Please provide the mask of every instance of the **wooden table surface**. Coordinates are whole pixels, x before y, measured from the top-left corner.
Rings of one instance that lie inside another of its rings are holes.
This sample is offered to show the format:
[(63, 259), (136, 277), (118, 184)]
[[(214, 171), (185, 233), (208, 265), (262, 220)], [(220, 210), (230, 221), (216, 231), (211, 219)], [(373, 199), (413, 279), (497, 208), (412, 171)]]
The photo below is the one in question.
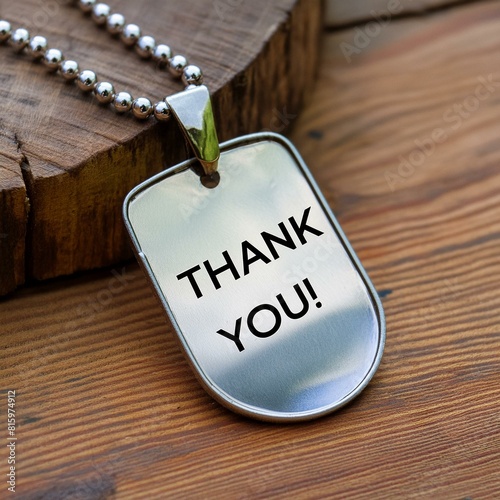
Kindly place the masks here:
[[(387, 343), (381, 366), (366, 390), (351, 404), (332, 415), (307, 423), (284, 425), (262, 423), (237, 416), (213, 401), (199, 386), (173, 339), (173, 333), (136, 263), (26, 288), (0, 303), (1, 389), (16, 391), (17, 499), (307, 498), (398, 498), (491, 499), (500, 497), (500, 293), (500, 3), (492, 1), (437, 9), (426, 15), (407, 15), (384, 23), (361, 16), (360, 24), (327, 28), (317, 87), (302, 115), (286, 117), (294, 123), (293, 137), (381, 296), (387, 317)], [(7, 394), (1, 398), (0, 432), (6, 443)], [(0, 471), (5, 479), (9, 448), (0, 447)], [(0, 498), (8, 498), (4, 480)]]

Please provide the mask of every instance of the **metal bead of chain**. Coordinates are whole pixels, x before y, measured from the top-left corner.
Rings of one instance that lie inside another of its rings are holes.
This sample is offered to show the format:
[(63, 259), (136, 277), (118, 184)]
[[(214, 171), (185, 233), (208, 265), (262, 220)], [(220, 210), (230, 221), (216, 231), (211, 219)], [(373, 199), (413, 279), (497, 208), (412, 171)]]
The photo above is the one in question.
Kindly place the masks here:
[(11, 26), (9, 22), (4, 20), (0, 20), (0, 43), (2, 43), (6, 41), (10, 38), (12, 31), (12, 30)]
[(110, 104), (114, 100), (115, 94), (114, 86), (109, 82), (102, 81), (97, 83), (94, 89), (94, 93), (97, 99), (100, 104)]
[(62, 52), (59, 49), (51, 48), (45, 52), (44, 56), (43, 61), (49, 71), (54, 71), (58, 70), (60, 66), (64, 59)]
[(48, 44), (46, 38), (42, 36), (34, 36), (30, 41), (27, 47), (27, 52), (31, 55), (33, 59), (41, 59), (45, 54), (48, 48)]
[(83, 12), (88, 13), (90, 13), (96, 3), (96, 0), (78, 0), (78, 4)]
[(99, 25), (103, 25), (107, 23), (107, 20), (111, 12), (109, 5), (102, 3), (98, 3), (93, 6), (92, 13), (92, 17), (95, 22)]
[(156, 47), (156, 43), (154, 38), (150, 36), (146, 35), (147, 36), (141, 36), (137, 42), (135, 46), (136, 51), (140, 57), (146, 59), (151, 58), (153, 54)]
[(157, 45), (155, 39), (151, 36), (142, 34), (142, 31), (138, 25), (131, 23), (127, 24), (123, 15), (119, 13), (112, 13), (108, 4), (91, 0), (78, 0), (78, 4), (84, 13), (91, 13), (94, 21), (99, 25), (106, 25), (107, 29), (111, 35), (119, 35), (123, 43), (128, 47), (134, 47), (141, 58), (152, 58), (157, 62), (160, 67), (168, 67), (173, 76), (181, 78), (186, 87), (191, 84), (200, 85), (203, 83), (203, 75), (201, 69), (193, 65), (189, 65), (187, 59), (181, 55), (173, 55), (169, 46), (162, 44)]
[(118, 113), (124, 113), (130, 111), (132, 107), (133, 99), (131, 95), (127, 92), (122, 91), (115, 95), (113, 103), (115, 108)]
[(142, 97), (133, 100), (132, 105), (132, 111), (135, 117), (139, 119), (143, 119), (147, 118), (152, 114), (153, 110), (153, 106), (151, 102), (148, 98)]
[(96, 85), (97, 81), (97, 76), (93, 71), (89, 70), (84, 70), (78, 74), (77, 81), (77, 85), (82, 91), (86, 92), (93, 91)]
[[(34, 60), (42, 60), (49, 71), (58, 71), (66, 81), (75, 81), (80, 90), (87, 92), (93, 92), (98, 102), (103, 105), (112, 104), (118, 113), (124, 113), (131, 111), (136, 118), (143, 119), (153, 116), (159, 121), (166, 121), (171, 117), (171, 111), (164, 99), (153, 105), (147, 97), (139, 97), (135, 99), (126, 91), (115, 93), (114, 87), (110, 82), (98, 81), (97, 75), (91, 70), (80, 70), (77, 62), (72, 60), (65, 60), (61, 50), (54, 48), (49, 48), (46, 38), (38, 35), (31, 38), (27, 29), (19, 28), (13, 31), (10, 23), (5, 20), (0, 20), (0, 43), (8, 42), (16, 52), (21, 52), (25, 49)], [(127, 24), (123, 15), (119, 13), (112, 13), (109, 5), (92, 0), (76, 0), (83, 13), (90, 14), (97, 25), (106, 26), (107, 31), (113, 36), (119, 36), (126, 47), (134, 48), (140, 57), (144, 59), (153, 59), (160, 68), (166, 68), (176, 78), (180, 78), (187, 89), (203, 84), (203, 75), (200, 67), (189, 65), (186, 58), (180, 54), (174, 55), (170, 47), (164, 44), (156, 44), (154, 37), (147, 35), (143, 35), (139, 26), (131, 23)]]
[(123, 29), (121, 35), (121, 39), (127, 47), (133, 47), (138, 40), (141, 36), (141, 31), (139, 27), (135, 24), (126, 24)]
[(113, 13), (108, 16), (107, 20), (106, 25), (108, 32), (112, 35), (118, 35), (122, 33), (125, 25), (125, 19), (123, 15), (118, 13)]
[(14, 31), (10, 36), (9, 43), (17, 53), (21, 51), (28, 45), (30, 39), (28, 30), (23, 28), (19, 28)]
[(66, 60), (61, 63), (60, 68), (60, 73), (63, 77), (65, 79), (69, 81), (77, 79), (79, 74), (79, 67), (77, 62), (72, 60)]

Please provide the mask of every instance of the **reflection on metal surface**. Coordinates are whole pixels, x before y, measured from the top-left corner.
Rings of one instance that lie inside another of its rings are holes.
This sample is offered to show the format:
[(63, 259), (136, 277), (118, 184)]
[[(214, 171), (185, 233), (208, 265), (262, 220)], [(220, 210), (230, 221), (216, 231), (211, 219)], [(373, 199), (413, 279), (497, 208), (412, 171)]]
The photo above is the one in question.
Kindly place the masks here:
[(207, 86), (202, 85), (192, 89), (186, 90), (169, 96), (165, 99), (170, 107), (173, 114), (177, 119), (185, 136), (193, 149), (195, 155), (202, 165), (206, 175), (210, 176), (216, 172), (220, 151), (215, 125), (210, 96)]
[(267, 420), (302, 420), (325, 414), (345, 404), (362, 391), (373, 375), (381, 359), (385, 335), (385, 326), (381, 305), (364, 271), (300, 158), (287, 140), (274, 134), (255, 134), (224, 144), (219, 162), (220, 184), (216, 189), (204, 189), (188, 162), (163, 173), (141, 185), (128, 196), (124, 206), (125, 220), (136, 250), (173, 324), (189, 360), (205, 388), (223, 404), (244, 414)]

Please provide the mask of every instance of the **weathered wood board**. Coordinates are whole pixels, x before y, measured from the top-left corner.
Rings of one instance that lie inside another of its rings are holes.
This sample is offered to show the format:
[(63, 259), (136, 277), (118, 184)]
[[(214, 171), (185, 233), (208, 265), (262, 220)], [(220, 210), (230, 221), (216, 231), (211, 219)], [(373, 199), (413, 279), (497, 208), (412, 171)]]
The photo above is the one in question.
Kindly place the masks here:
[[(0, 151), (0, 170), (9, 171), (0, 175), (0, 235), (0, 296), (27, 279), (40, 280), (116, 263), (131, 256), (121, 217), (121, 204), (127, 192), (140, 181), (187, 156), (185, 145), (175, 123), (159, 124), (152, 119), (146, 124), (99, 107), (92, 95), (83, 95), (74, 84), (64, 84), (60, 76), (48, 73), (42, 64), (33, 64), (27, 55), (18, 56), (7, 46), (0, 46), (0, 135), (3, 147)], [(166, 43), (204, 70), (206, 83), (212, 90), (220, 140), (263, 129), (284, 129), (283, 114), (296, 113), (315, 78), (322, 12), (320, 0), (289, 0), (246, 2), (184, 0), (123, 1), (110, 3), (162, 43)], [(66, 57), (76, 59), (82, 68), (93, 68), (100, 79), (113, 82), (117, 91), (127, 90), (135, 96), (146, 95), (155, 102), (182, 88), (168, 73), (140, 60), (138, 56), (84, 17), (77, 7), (56, 1), (45, 3), (34, 0), (1, 4), (0, 16), (10, 20), (14, 27), (25, 26), (33, 33), (44, 34), (52, 47), (60, 48)]]

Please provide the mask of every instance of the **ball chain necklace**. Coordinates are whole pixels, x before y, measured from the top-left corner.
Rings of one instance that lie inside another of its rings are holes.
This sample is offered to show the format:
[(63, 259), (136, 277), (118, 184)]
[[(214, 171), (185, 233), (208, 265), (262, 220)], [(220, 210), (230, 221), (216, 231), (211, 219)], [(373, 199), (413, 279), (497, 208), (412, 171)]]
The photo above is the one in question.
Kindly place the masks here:
[(224, 406), (248, 416), (268, 421), (292, 421), (312, 419), (338, 409), (358, 395), (371, 380), (381, 360), (385, 337), (385, 322), (381, 303), (368, 277), (301, 157), (288, 139), (273, 133), (250, 134), (219, 145), (208, 87), (204, 86), (202, 70), (143, 32), (137, 24), (127, 24), (123, 15), (112, 11), (109, 5), (91, 0), (76, 1), (81, 10), (145, 59), (151, 59), (183, 82), (185, 89), (154, 104), (146, 97), (133, 98), (129, 91), (116, 92), (112, 82), (100, 81), (93, 70), (81, 70), (77, 62), (63, 57), (61, 50), (50, 48), (44, 36), (31, 36), (26, 28), (13, 29), (8, 21), (0, 19), (0, 43), (9, 45), (17, 52), (25, 52), (67, 80), (74, 81), (83, 92), (92, 92), (99, 103), (111, 105), (118, 114), (132, 112), (137, 119), (176, 119), (195, 157), (165, 170), (134, 188), (123, 202), (123, 216), (136, 256), (173, 326), (181, 348), (203, 387)]
[[(13, 31), (10, 23), (5, 20), (0, 20), (0, 43), (7, 42), (17, 53), (26, 50), (35, 61), (42, 60), (49, 71), (58, 72), (67, 81), (75, 80), (78, 88), (84, 92), (93, 92), (99, 104), (112, 104), (118, 113), (125, 113), (132, 111), (135, 117), (139, 119), (147, 119), (153, 114), (157, 120), (161, 121), (170, 119), (170, 111), (165, 101), (160, 101), (153, 105), (147, 97), (139, 97), (135, 99), (126, 91), (115, 93), (113, 84), (105, 81), (98, 81), (96, 73), (90, 69), (81, 71), (77, 62), (73, 60), (65, 60), (62, 52), (56, 48), (49, 48), (47, 38), (38, 35), (31, 38), (27, 29), (19, 28)], [(90, 14), (95, 23), (100, 26), (105, 25), (109, 33), (114, 36), (119, 36), (122, 42), (128, 47), (133, 47), (142, 59), (153, 59), (162, 68), (168, 69), (175, 78), (181, 78), (185, 86), (196, 85), (201, 85), (203, 81), (202, 71), (197, 66), (189, 65), (187, 59), (182, 55), (173, 55), (170, 46), (163, 44), (156, 45), (155, 39), (151, 36), (142, 36), (141, 28), (135, 24), (126, 24), (124, 15), (117, 13), (112, 13), (109, 5), (91, 0), (81, 0), (77, 2), (84, 14)]]

